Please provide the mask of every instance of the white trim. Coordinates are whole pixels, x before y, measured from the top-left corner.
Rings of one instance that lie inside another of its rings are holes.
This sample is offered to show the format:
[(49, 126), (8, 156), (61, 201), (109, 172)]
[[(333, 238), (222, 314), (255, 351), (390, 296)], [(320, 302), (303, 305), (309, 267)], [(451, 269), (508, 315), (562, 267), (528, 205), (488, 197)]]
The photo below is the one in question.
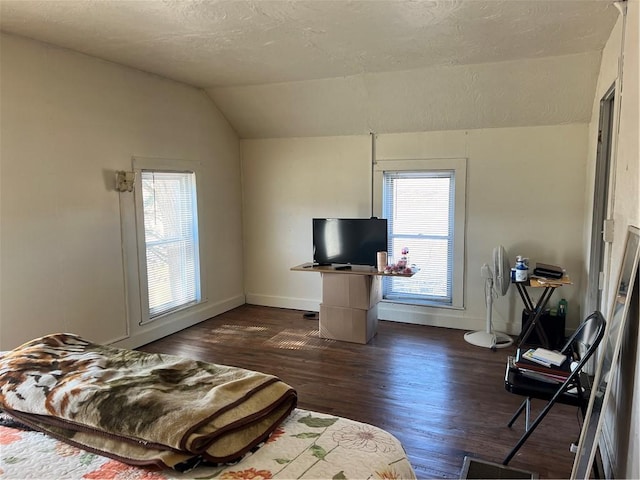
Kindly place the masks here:
[(113, 347), (131, 349), (136, 348), (197, 324), (245, 304), (245, 299), (244, 295), (240, 295), (212, 304), (199, 304), (186, 310), (177, 313), (171, 322), (158, 322), (149, 328), (134, 334), (128, 338), (117, 341), (111, 344)]
[(463, 308), (465, 304), (464, 287), (464, 280), (466, 224), (466, 196), (467, 158), (437, 158), (433, 159), (412, 159), (390, 160), (379, 160), (375, 162), (373, 191), (374, 205), (374, 215), (382, 217), (383, 176), (385, 171), (416, 171), (455, 170), (455, 209), (454, 232), (454, 257), (452, 289), (452, 307)]
[[(135, 185), (130, 215), (124, 215), (123, 223), (129, 228), (134, 228), (135, 246), (131, 245), (127, 248), (123, 248), (124, 256), (127, 257), (127, 251), (135, 252), (135, 260), (127, 263), (128, 288), (129, 330), (131, 331), (134, 324), (142, 326), (159, 320), (163, 324), (177, 322), (192, 311), (207, 303), (207, 275), (204, 267), (207, 263), (204, 257), (205, 253), (203, 246), (206, 240), (203, 236), (203, 216), (200, 211), (204, 202), (202, 195), (202, 188), (198, 188), (198, 179), (203, 177), (201, 162), (187, 160), (133, 156), (132, 161), (132, 168), (136, 174)], [(151, 170), (195, 173), (199, 247), (198, 251), (201, 298), (197, 303), (150, 319), (146, 283), (146, 256), (140, 253), (146, 250), (144, 231), (144, 222), (142, 216), (142, 183), (141, 170)]]
[(296, 310), (313, 311), (318, 312), (320, 307), (321, 301), (317, 300), (311, 300), (303, 298), (254, 294), (246, 294), (246, 304), (265, 306), (269, 307), (284, 308)]
[(153, 157), (134, 157), (132, 159), (132, 168), (135, 170), (151, 169), (156, 170), (195, 172), (197, 173), (201, 170), (202, 162), (180, 159), (159, 158)]
[[(482, 330), (486, 327), (486, 317), (471, 316), (465, 311), (459, 309), (438, 307), (428, 307), (419, 305), (401, 304), (383, 300), (378, 305), (378, 319), (380, 320), (428, 326), (443, 327), (469, 331)], [(520, 328), (518, 325), (515, 330), (505, 323), (498, 322), (495, 327), (502, 331), (514, 335), (519, 333)]]

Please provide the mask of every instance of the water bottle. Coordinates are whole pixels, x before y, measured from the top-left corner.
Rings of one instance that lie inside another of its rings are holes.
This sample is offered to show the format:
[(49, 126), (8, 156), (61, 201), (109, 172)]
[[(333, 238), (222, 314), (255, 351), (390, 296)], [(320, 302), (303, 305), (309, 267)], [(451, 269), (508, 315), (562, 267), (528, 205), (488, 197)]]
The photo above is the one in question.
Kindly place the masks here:
[(516, 282), (524, 282), (528, 280), (528, 268), (522, 257), (518, 256), (516, 262)]
[(562, 298), (559, 302), (558, 305), (557, 312), (559, 316), (564, 317), (566, 316), (567, 311), (568, 303), (566, 299)]

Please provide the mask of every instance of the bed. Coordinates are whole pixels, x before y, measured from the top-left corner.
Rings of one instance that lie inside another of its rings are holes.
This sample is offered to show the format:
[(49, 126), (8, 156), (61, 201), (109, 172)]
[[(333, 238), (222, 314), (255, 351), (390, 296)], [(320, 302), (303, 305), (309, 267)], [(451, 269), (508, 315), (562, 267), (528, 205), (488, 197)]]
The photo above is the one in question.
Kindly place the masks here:
[(278, 378), (266, 374), (166, 355), (152, 354), (98, 345), (71, 334), (56, 334), (36, 339), (0, 356), (0, 405), (4, 419), (0, 424), (0, 478), (135, 479), (213, 478), (234, 479), (305, 478), (379, 478), (386, 479), (415, 478), (415, 474), (399, 441), (392, 435), (377, 427), (343, 418), (298, 408), (296, 391)]

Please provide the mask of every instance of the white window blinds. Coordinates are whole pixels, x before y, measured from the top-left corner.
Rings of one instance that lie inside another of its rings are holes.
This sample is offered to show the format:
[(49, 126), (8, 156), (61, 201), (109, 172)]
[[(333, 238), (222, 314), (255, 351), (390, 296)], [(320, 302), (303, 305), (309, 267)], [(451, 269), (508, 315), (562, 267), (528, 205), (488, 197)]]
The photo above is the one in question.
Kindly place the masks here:
[(415, 300), (452, 305), (452, 299), (454, 239), (455, 189), (455, 170), (450, 170), (438, 171), (385, 171), (383, 175), (383, 216), (388, 219), (389, 237), (388, 253), (396, 262), (402, 254), (403, 248), (408, 248), (408, 262), (419, 267), (420, 271), (411, 278), (385, 278), (384, 289), (384, 298), (392, 300)]
[(141, 174), (146, 261), (149, 313), (150, 319), (200, 301), (200, 283), (197, 209), (195, 173), (189, 172), (147, 171), (143, 170)]

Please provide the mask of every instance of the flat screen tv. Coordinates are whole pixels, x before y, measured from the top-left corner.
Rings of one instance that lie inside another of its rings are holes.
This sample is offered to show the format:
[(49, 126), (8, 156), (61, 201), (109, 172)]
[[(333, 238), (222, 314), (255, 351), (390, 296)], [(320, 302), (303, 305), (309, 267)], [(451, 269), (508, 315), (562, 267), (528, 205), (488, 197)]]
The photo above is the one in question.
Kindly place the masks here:
[(375, 266), (377, 261), (377, 251), (387, 251), (387, 220), (375, 218), (361, 219), (329, 218), (313, 218), (313, 260), (315, 264), (324, 265), (341, 264)]

